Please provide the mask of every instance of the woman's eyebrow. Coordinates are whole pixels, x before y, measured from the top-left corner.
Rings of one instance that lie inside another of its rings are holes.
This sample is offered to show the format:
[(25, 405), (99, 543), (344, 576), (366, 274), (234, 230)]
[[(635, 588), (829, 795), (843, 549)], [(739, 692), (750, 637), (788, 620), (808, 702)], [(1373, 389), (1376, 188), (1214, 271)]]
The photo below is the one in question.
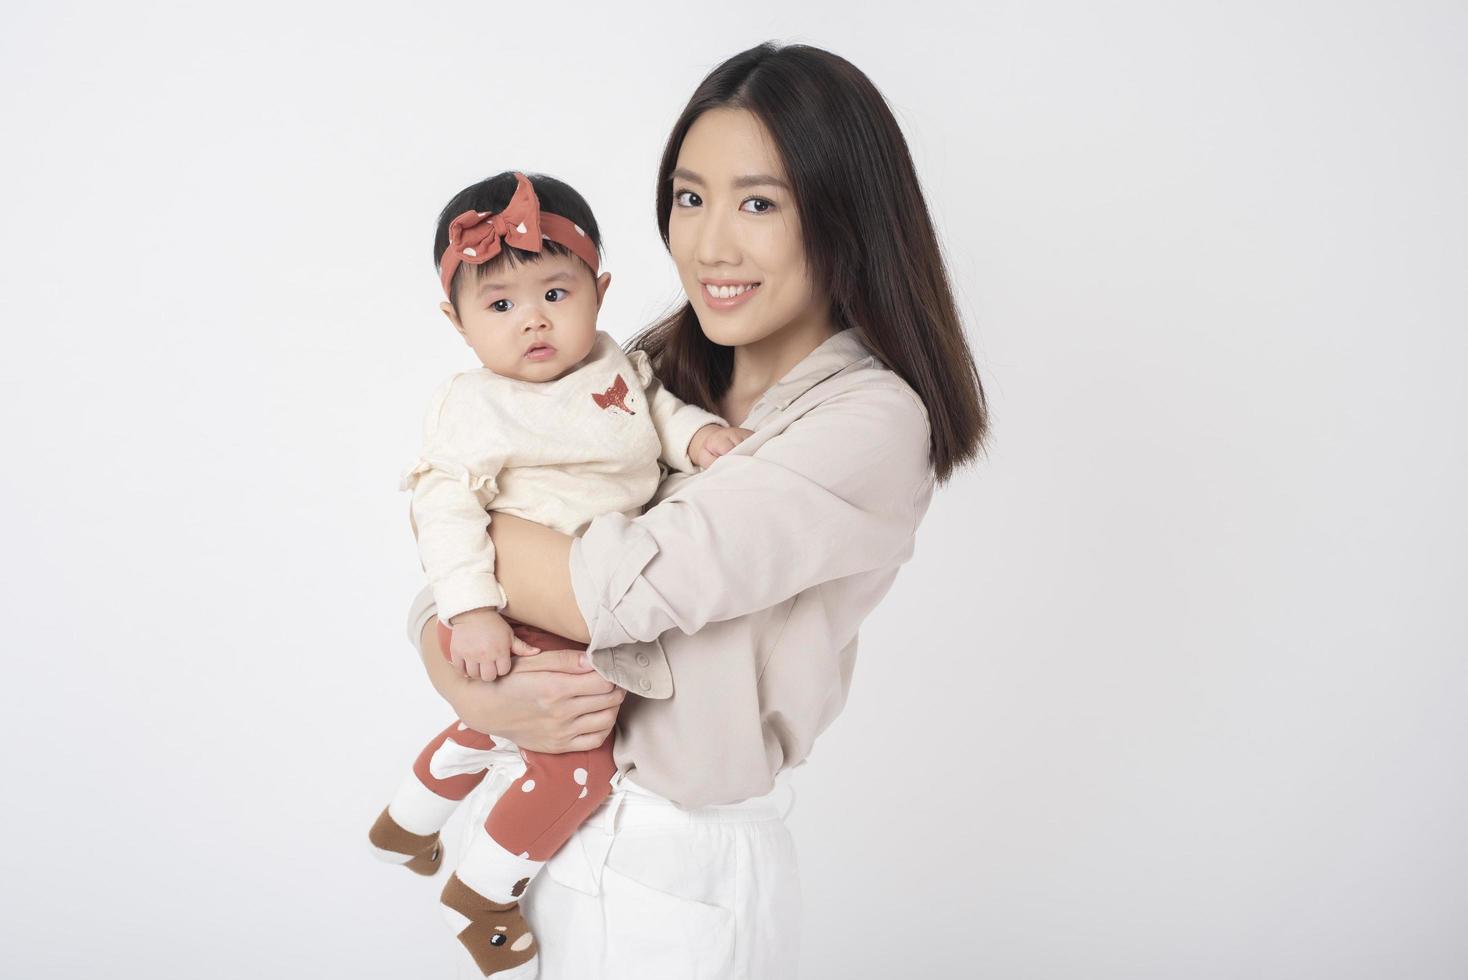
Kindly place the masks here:
[[(734, 178), (731, 183), (734, 188), (743, 188), (757, 186), (773, 186), (787, 190), (791, 189), (787, 182), (777, 177), (766, 174), (752, 174)], [(701, 184), (706, 183), (699, 175), (685, 168), (679, 167), (672, 172), (671, 177)]]
[(737, 177), (732, 181), (732, 185), (737, 188), (741, 188), (757, 186), (773, 186), (789, 190), (789, 185), (784, 181), (772, 175), (760, 174)]

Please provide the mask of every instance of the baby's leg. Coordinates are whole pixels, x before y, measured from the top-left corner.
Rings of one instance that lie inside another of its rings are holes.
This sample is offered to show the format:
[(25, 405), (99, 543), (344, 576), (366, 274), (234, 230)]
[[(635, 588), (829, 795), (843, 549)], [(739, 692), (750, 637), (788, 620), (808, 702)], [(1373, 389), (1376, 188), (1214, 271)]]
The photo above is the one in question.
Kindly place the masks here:
[[(517, 903), (541, 867), (570, 837), (580, 825), (606, 799), (615, 770), (613, 759), (614, 733), (609, 733), (602, 746), (590, 751), (555, 754), (521, 751), (528, 768), (493, 806), (481, 830), (477, 832), (440, 898), (447, 918), (484, 976), (493, 978), (503, 971), (514, 971), (514, 977), (532, 976), (538, 951)], [(580, 647), (562, 638), (553, 638), (550, 646), (543, 635), (534, 644), (545, 649)]]
[[(437, 871), (442, 853), (439, 833), (461, 801), (482, 782), (493, 760), (494, 737), (470, 729), (460, 721), (449, 726), (425, 747), (388, 807), (383, 811), (369, 833), (374, 852), (385, 860), (404, 864), (417, 874), (431, 875)], [(446, 628), (441, 626), (441, 642), (447, 651)]]
[(381, 813), (368, 834), (375, 854), (387, 861), (404, 864), (415, 873), (430, 875), (436, 872), (441, 858), (439, 833), (461, 801), (482, 782), (492, 762), (493, 738), (468, 728), (459, 721), (450, 725), (426, 746), (386, 809)]
[(599, 748), (588, 751), (554, 754), (522, 751), (528, 767), (525, 774), (515, 781), (488, 814), (484, 827), (489, 837), (511, 852), (536, 862), (548, 860), (570, 837), (580, 825), (608, 796), (616, 769), (613, 758), (615, 732), (611, 732)]
[(515, 976), (534, 977), (538, 948), (517, 902), (547, 859), (559, 849), (579, 826), (607, 797), (615, 767), (612, 758), (614, 733), (610, 733), (597, 750), (556, 755), (522, 751), (528, 768), (495, 804), (441, 895), (445, 917), (484, 977)]

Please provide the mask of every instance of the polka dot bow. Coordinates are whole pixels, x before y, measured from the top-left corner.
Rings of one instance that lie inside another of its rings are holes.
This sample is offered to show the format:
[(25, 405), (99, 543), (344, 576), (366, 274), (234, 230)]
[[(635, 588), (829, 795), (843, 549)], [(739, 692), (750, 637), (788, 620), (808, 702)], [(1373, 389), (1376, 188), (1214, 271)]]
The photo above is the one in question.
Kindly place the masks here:
[(559, 215), (541, 212), (532, 184), (523, 173), (516, 172), (517, 187), (506, 207), (497, 213), (468, 210), (457, 216), (450, 225), (448, 245), (440, 261), (441, 280), (445, 293), (451, 297), (451, 281), (460, 263), (482, 264), (499, 255), (503, 243), (525, 251), (540, 252), (542, 239), (548, 239), (564, 246), (583, 260), (596, 276), (598, 269), (598, 259), (595, 247), (580, 226)]

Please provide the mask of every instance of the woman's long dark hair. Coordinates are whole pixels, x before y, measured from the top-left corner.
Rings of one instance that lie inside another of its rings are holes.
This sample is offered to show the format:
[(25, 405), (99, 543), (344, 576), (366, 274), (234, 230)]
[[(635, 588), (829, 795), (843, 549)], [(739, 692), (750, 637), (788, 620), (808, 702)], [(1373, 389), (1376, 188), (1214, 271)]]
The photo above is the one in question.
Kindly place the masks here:
[[(937, 240), (905, 139), (885, 100), (869, 79), (850, 62), (825, 50), (805, 45), (778, 46), (768, 42), (729, 58), (703, 80), (673, 127), (662, 156), (657, 185), (657, 215), (663, 242), (668, 245), (673, 173), (685, 134), (700, 115), (713, 108), (739, 108), (753, 112), (772, 136), (792, 185), (807, 259), (814, 281), (825, 285), (837, 329), (859, 327), (870, 350), (914, 388), (927, 408), (931, 429), (931, 461), (939, 482), (979, 452), (989, 425), (986, 401), (953, 299)], [(716, 344), (705, 337), (691, 304), (687, 303), (637, 336), (630, 346), (648, 351), (667, 387), (685, 400), (715, 411), (732, 378), (733, 348)]]

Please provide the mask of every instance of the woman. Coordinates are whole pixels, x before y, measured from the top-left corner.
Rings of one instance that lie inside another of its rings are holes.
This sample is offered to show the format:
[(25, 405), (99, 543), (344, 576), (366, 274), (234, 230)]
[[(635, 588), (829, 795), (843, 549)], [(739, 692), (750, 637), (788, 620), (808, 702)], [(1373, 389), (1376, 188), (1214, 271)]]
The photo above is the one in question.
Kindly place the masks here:
[(905, 141), (879, 93), (855, 66), (818, 48), (764, 44), (731, 58), (705, 78), (674, 127), (661, 161), (657, 194), (658, 223), (690, 302), (633, 342), (649, 352), (670, 390), (755, 433), (704, 473), (669, 477), (643, 516), (605, 515), (576, 538), (500, 515), (490, 525), (509, 616), (590, 645), (586, 656), (558, 650), (522, 659), (495, 685), (467, 681), (441, 657), (430, 598), (419, 596), (409, 623), (435, 687), (470, 726), (548, 753), (596, 747), (617, 724), (618, 789), (547, 866), (523, 907), (540, 937), (543, 978), (794, 976), (798, 941), (799, 887), (791, 841), (773, 792), (776, 774), (799, 765), (844, 704), (855, 659), (857, 629), (907, 558), (934, 485), (976, 454), (986, 429), (986, 407)]

